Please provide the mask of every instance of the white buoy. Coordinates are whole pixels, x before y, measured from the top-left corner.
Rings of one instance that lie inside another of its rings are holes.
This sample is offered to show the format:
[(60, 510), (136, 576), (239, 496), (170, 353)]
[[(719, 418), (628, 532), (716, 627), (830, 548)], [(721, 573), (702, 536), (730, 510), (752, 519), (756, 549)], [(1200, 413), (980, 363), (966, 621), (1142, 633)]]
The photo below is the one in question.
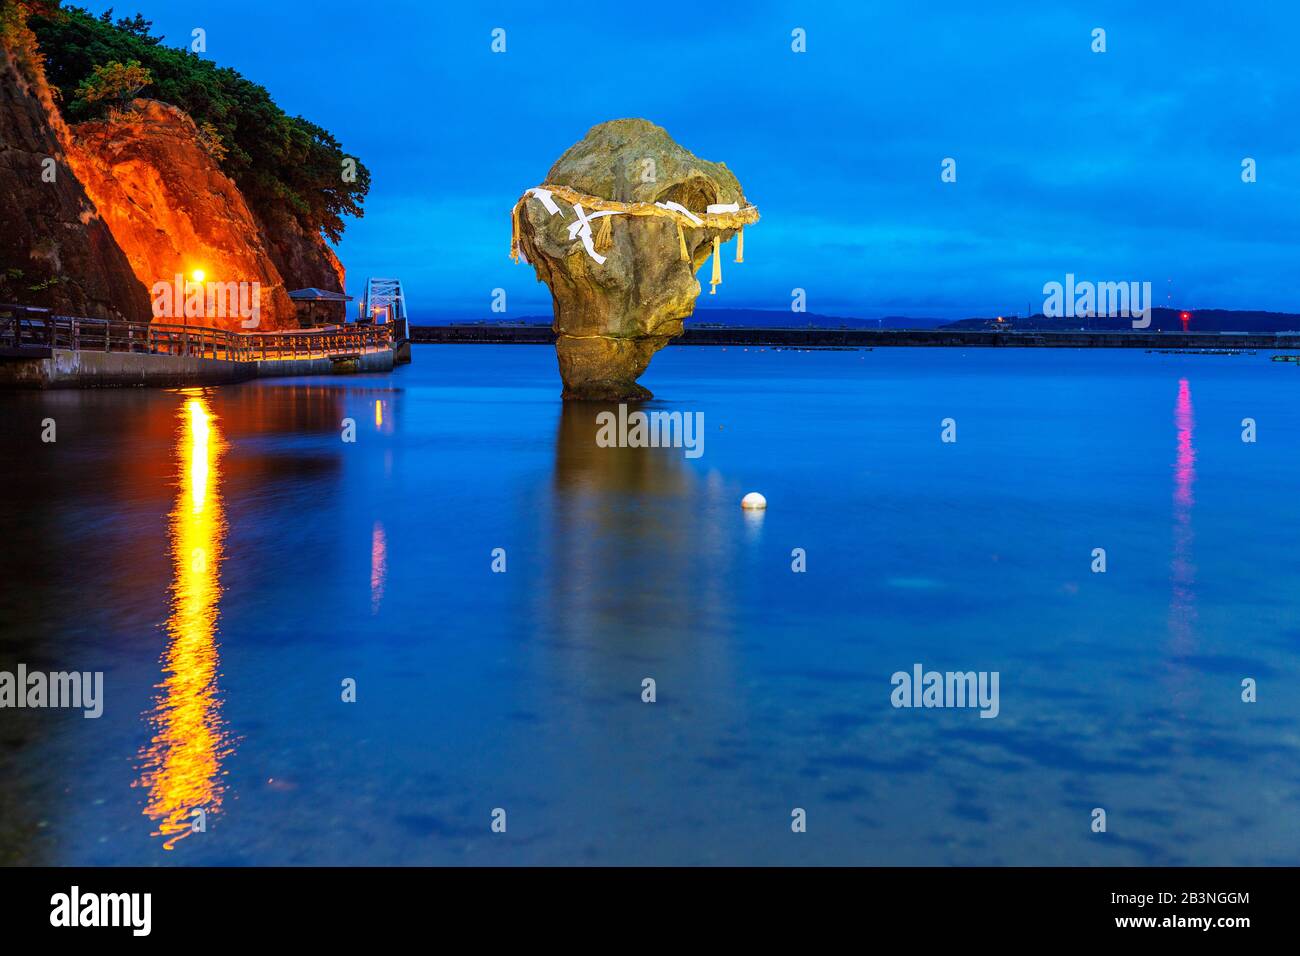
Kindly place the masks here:
[(750, 492), (745, 495), (742, 500), (742, 508), (749, 510), (761, 510), (766, 508), (767, 504), (765, 497), (761, 494), (757, 492)]

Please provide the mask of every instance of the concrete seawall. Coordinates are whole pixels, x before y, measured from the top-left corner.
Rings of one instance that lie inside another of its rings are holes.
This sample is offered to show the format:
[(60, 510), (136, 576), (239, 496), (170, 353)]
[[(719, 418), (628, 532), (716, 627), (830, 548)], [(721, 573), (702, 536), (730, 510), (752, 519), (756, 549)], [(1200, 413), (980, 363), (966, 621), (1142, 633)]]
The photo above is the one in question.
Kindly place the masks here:
[(255, 378), (391, 371), (395, 365), (393, 349), (363, 353), (352, 359), (315, 358), (239, 361), (157, 354), (54, 349), (49, 358), (0, 360), (0, 388), (20, 388), (41, 389), (113, 387), (178, 387), (237, 383)]
[[(688, 326), (683, 335), (669, 344), (675, 346), (847, 347), (852, 348), (897, 347), (1029, 347), (1180, 349), (1300, 349), (1300, 333), (1233, 333), (1129, 331), (1031, 331), (847, 329), (694, 328)], [(554, 344), (554, 332), (547, 326), (450, 325), (446, 326), (411, 326), (413, 342), (431, 344)]]

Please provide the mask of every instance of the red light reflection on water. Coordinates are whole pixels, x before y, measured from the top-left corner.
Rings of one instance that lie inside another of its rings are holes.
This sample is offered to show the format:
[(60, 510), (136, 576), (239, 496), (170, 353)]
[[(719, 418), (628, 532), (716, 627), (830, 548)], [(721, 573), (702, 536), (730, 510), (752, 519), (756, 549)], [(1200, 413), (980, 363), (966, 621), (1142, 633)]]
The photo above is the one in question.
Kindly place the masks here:
[(1169, 614), (1169, 624), (1173, 651), (1181, 655), (1190, 652), (1193, 645), (1193, 627), (1196, 617), (1195, 594), (1195, 567), (1192, 563), (1192, 547), (1194, 536), (1192, 525), (1192, 512), (1195, 501), (1194, 494), (1196, 452), (1194, 444), (1194, 415), (1189, 382), (1185, 377), (1180, 382), (1174, 412), (1176, 431), (1176, 454), (1173, 466), (1174, 480), (1173, 503), (1173, 544), (1171, 562), (1171, 582), (1172, 590)]

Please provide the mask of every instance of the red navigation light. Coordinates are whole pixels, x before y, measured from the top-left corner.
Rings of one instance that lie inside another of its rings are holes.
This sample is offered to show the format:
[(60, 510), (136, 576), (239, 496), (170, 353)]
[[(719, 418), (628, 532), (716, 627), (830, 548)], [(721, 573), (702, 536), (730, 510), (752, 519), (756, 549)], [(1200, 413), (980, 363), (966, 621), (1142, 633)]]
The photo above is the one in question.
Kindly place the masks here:
[(1182, 321), (1187, 322), (1191, 319), (1190, 313), (1186, 312), (1182, 312), (1180, 317)]

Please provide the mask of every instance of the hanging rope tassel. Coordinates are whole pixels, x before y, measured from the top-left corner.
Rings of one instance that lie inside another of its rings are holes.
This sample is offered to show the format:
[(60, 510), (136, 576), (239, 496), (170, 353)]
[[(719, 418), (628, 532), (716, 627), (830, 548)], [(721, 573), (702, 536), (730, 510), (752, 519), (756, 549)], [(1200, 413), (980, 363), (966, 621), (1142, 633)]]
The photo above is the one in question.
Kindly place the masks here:
[(744, 263), (744, 229), (743, 226), (737, 231), (737, 241), (735, 263)]
[(720, 237), (715, 235), (713, 239), (713, 263), (712, 276), (710, 282), (711, 287), (710, 292), (711, 295), (716, 294), (716, 288), (722, 281), (720, 254)]
[(606, 252), (611, 248), (613, 243), (612, 234), (612, 224), (613, 216), (605, 216), (601, 218), (594, 241), (594, 246), (598, 252)]
[(689, 261), (689, 255), (683, 228), (680, 222), (677, 222), (676, 225), (679, 242), (679, 253), (681, 261)]
[(519, 235), (520, 231), (519, 216), (519, 202), (512, 209), (512, 232), (510, 254), (514, 262), (518, 263), (519, 259)]

